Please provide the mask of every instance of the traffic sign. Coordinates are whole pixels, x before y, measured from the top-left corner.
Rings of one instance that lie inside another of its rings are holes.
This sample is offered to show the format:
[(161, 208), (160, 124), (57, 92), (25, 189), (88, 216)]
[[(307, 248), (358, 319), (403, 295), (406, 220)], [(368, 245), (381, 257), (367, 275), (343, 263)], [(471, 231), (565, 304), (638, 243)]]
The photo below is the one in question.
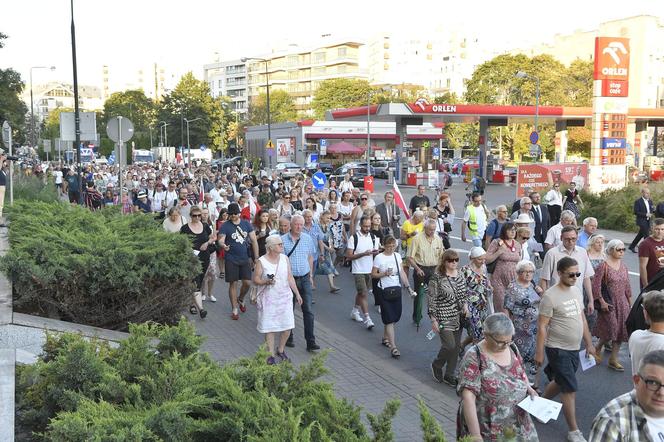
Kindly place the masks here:
[(121, 116), (117, 116), (109, 120), (106, 127), (107, 134), (111, 140), (117, 143), (121, 141), (124, 142), (130, 141), (134, 134), (134, 127), (132, 122), (127, 118)]
[(312, 182), (315, 189), (318, 190), (324, 188), (327, 182), (327, 178), (325, 174), (320, 171), (315, 173), (312, 177)]
[(274, 145), (271, 139), (267, 141), (266, 148), (268, 149), (274, 149)]
[(205, 151), (207, 147), (205, 146), (207, 145), (201, 144), (200, 146), (200, 150), (203, 151)]
[(327, 150), (327, 140), (325, 139), (320, 139), (319, 148), (319, 152), (321, 156), (326, 156)]
[(539, 140), (539, 135), (537, 131), (532, 131), (530, 134), (529, 139), (532, 145), (533, 144), (537, 144)]
[(2, 140), (6, 147), (9, 147), (10, 142), (11, 138), (10, 136), (11, 134), (11, 128), (8, 121), (6, 119), (3, 123), (2, 128)]
[(432, 150), (432, 158), (435, 159), (439, 159), (440, 157), (440, 148), (438, 147), (434, 147)]
[(530, 155), (533, 156), (539, 156), (541, 153), (541, 147), (537, 144), (531, 144), (530, 147)]

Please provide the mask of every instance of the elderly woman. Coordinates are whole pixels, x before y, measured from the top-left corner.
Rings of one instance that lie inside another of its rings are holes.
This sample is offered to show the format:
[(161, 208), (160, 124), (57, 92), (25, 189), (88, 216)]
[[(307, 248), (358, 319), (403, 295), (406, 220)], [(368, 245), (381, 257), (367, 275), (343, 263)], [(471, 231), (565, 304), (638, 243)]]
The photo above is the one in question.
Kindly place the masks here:
[[(285, 346), (291, 331), (294, 327), (293, 300), (293, 293), (298, 304), (302, 305), (302, 300), (292, 273), (289, 258), (283, 253), (283, 241), (279, 235), (271, 235), (266, 240), (266, 247), (267, 253), (259, 258), (256, 262), (253, 280), (254, 284), (259, 287), (256, 299), (257, 313), (257, 330), (265, 335), (269, 355), (266, 362), (270, 365), (290, 360), (285, 352)], [(279, 342), (275, 348), (275, 334), (279, 334)]]
[(538, 441), (538, 436), (535, 427), (528, 413), (516, 405), (528, 396), (538, 395), (530, 386), (523, 363), (517, 349), (512, 343), (514, 327), (509, 318), (503, 313), (495, 313), (486, 318), (483, 326), (485, 338), (466, 353), (460, 365), (458, 391), (461, 396), (460, 410), (457, 416), (457, 438), (469, 436), (478, 441), (496, 441), (507, 440), (506, 430), (511, 429), (516, 433), (511, 440), (524, 441)]
[(449, 249), (444, 252), (434, 274), (431, 278), (427, 288), (428, 308), (428, 314), (431, 320), (433, 332), (438, 334), (441, 342), (441, 347), (436, 358), (432, 364), (432, 372), (434, 380), (438, 382), (443, 382), (456, 388), (457, 380), (454, 376), (459, 354), (461, 327), (461, 315), (468, 317), (467, 297), (468, 299), (466, 281), (458, 269), (459, 255), (455, 250)]
[[(587, 253), (595, 274), (596, 276), (598, 273), (598, 266), (606, 260), (605, 245), (605, 237), (601, 234), (596, 233), (589, 238), (586, 247)], [(598, 315), (598, 311), (595, 309), (591, 315), (587, 315), (587, 308), (588, 304), (592, 299), (592, 293), (585, 293), (584, 289), (584, 309), (586, 313), (586, 317), (588, 324), (589, 330), (592, 331), (595, 325)], [(610, 347), (610, 343), (607, 343), (605, 347), (606, 348)], [(594, 275), (591, 280), (596, 277)]]
[(376, 297), (380, 299), (381, 311), (381, 318), (384, 325), (384, 331), (382, 344), (391, 350), (391, 356), (397, 360), (400, 356), (400, 352), (396, 346), (394, 326), (400, 319), (402, 311), (402, 286), (408, 290), (408, 279), (403, 269), (401, 256), (395, 253), (397, 243), (393, 236), (389, 235), (384, 239), (384, 250), (374, 258), (371, 276), (374, 280), (379, 279), (378, 286), (382, 295)]
[(180, 214), (180, 211), (178, 207), (171, 207), (168, 211), (168, 215), (162, 223), (162, 227), (167, 231), (172, 233), (176, 233), (180, 232), (180, 230), (186, 223), (184, 219)]
[(516, 277), (515, 265), (522, 259), (522, 247), (520, 243), (516, 241), (516, 229), (514, 224), (509, 221), (503, 224), (499, 238), (492, 241), (487, 252), (486, 261), (489, 264), (496, 262), (491, 277), (491, 283), (493, 288), (494, 300), (494, 312), (503, 312), (503, 304), (504, 294), (508, 286)]
[(514, 341), (525, 363), (531, 364), (531, 373), (535, 372), (537, 368), (534, 361), (536, 338), (537, 322), (540, 297), (543, 292), (541, 288), (533, 284), (533, 277), (536, 269), (531, 261), (523, 260), (516, 264), (516, 280), (509, 285), (505, 294), (504, 307), (513, 323), (515, 328)]
[(624, 256), (625, 246), (622, 241), (615, 239), (608, 242), (606, 250), (606, 260), (599, 265), (592, 282), (593, 298), (598, 315), (597, 321), (592, 331), (593, 336), (599, 338), (596, 348), (596, 359), (598, 364), (602, 362), (601, 351), (606, 342), (612, 342), (611, 355), (608, 364), (609, 368), (619, 371), (624, 371), (624, 367), (619, 363), (618, 358), (621, 343), (628, 342), (629, 337), (625, 323), (630, 310), (632, 296), (628, 272), (626, 267), (622, 260)]
[(468, 305), (469, 315), (466, 322), (466, 328), (468, 335), (467, 339), (462, 343), (462, 348), (471, 343), (476, 343), (483, 339), (483, 335), (482, 324), (486, 317), (492, 313), (493, 290), (486, 270), (485, 261), (486, 253), (484, 249), (480, 247), (474, 247), (470, 249), (469, 256), (470, 262), (460, 270), (466, 281), (468, 292)]
[[(419, 233), (423, 231), (424, 227), (424, 214), (421, 210), (416, 210), (411, 218), (405, 221), (404, 222), (401, 228), (401, 237), (402, 257), (408, 257), (408, 249), (412, 242), (412, 238)], [(408, 269), (408, 265), (406, 261), (404, 261), (405, 268)]]

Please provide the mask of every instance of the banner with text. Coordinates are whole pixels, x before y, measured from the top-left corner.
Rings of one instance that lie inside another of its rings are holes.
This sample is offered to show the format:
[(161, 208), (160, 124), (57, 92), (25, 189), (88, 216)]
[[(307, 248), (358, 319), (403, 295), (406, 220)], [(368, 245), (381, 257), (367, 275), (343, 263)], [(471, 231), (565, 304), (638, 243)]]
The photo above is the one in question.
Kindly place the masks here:
[(531, 189), (534, 191), (545, 192), (552, 188), (554, 183), (566, 186), (572, 181), (576, 183), (579, 190), (586, 188), (588, 181), (588, 163), (538, 163), (536, 164), (521, 164), (518, 166), (517, 181), (517, 197), (523, 196), (526, 189)]

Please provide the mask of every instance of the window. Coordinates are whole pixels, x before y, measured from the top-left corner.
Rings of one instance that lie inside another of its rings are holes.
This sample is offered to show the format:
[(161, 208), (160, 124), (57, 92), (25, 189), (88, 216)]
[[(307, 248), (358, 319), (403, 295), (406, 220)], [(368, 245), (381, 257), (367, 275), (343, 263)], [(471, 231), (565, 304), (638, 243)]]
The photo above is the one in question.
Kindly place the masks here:
[(346, 65), (339, 65), (337, 71), (340, 74), (345, 74), (346, 72)]
[(313, 76), (322, 76), (326, 74), (326, 68), (324, 67), (315, 67), (317, 68), (313, 68)]
[(298, 56), (296, 55), (290, 55), (292, 56), (288, 56), (288, 66), (294, 66), (298, 65)]
[(343, 47), (339, 47), (337, 50), (337, 54), (339, 58), (346, 57), (347, 53), (347, 48)]
[(220, 80), (218, 80), (218, 88), (221, 88), (219, 89), (223, 88), (223, 82), (220, 78)]
[(325, 52), (316, 52), (318, 53), (314, 53), (314, 58), (313, 63), (324, 63), (326, 60), (326, 56)]

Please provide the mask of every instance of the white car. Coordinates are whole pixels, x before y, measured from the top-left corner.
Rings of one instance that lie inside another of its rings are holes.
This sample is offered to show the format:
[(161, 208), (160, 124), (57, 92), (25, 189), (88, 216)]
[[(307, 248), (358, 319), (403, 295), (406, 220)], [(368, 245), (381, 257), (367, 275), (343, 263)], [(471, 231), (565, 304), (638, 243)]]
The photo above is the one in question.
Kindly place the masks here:
[(282, 177), (289, 178), (295, 177), (297, 174), (302, 173), (302, 167), (294, 163), (288, 162), (290, 163), (280, 163), (276, 165), (275, 169), (278, 174)]

